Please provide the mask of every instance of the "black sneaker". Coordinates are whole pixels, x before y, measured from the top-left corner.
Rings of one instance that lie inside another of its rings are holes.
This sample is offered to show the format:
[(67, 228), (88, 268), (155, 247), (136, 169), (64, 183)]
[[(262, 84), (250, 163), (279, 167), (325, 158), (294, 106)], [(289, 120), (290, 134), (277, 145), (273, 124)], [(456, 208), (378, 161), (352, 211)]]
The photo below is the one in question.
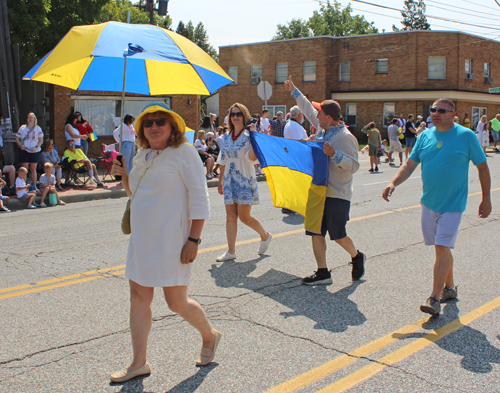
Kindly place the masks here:
[(365, 264), (366, 259), (366, 255), (361, 252), (358, 251), (358, 255), (354, 257), (350, 263), (352, 266), (352, 280), (358, 280), (362, 278), (365, 272), (364, 264)]
[(325, 273), (321, 272), (318, 269), (313, 275), (306, 277), (302, 279), (302, 283), (306, 285), (325, 285), (332, 284), (332, 280), (330, 270)]
[(379, 169), (377, 165), (375, 168), (375, 172), (379, 172)]
[(374, 169), (372, 168), (367, 171), (371, 172), (374, 172)]

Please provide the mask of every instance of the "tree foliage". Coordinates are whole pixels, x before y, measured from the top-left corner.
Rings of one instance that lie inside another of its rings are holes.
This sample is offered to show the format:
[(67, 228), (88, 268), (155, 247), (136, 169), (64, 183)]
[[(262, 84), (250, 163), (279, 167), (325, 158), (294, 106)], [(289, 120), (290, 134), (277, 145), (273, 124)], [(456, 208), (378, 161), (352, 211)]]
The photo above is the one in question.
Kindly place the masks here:
[(209, 37), (203, 23), (199, 22), (195, 28), (191, 20), (186, 24), (180, 21), (175, 32), (187, 38), (193, 42), (210, 55), (214, 60), (218, 61), (218, 54), (215, 48), (212, 47), (209, 42)]
[(38, 60), (50, 51), (64, 36), (73, 26), (94, 23), (95, 16), (109, 0), (7, 0), (10, 27), (12, 43), (19, 43), (21, 62), (26, 63)]
[(321, 36), (326, 35), (338, 37), (342, 36), (378, 33), (378, 29), (375, 27), (373, 22), (368, 22), (362, 15), (352, 15), (352, 9), (350, 4), (342, 10), (341, 5), (337, 0), (332, 1), (328, 0), (326, 4), (322, 4), (319, 11), (314, 11), (313, 15), (307, 20), (299, 19), (293, 19), (285, 25), (281, 24), (278, 25), (276, 35), (272, 40), (288, 39), (306, 37)]
[[(95, 23), (101, 23), (109, 21), (115, 21), (126, 22), (127, 20), (128, 11), (130, 11), (130, 23), (137, 24), (149, 24), (149, 13), (134, 6), (133, 2), (130, 0), (111, 0), (103, 6), (95, 19)], [(169, 15), (165, 16), (160, 16), (155, 13), (154, 16), (155, 24), (166, 29), (171, 29), (172, 20)]]
[(400, 29), (393, 25), (393, 31), (425, 30), (430, 30), (430, 25), (427, 21), (425, 14), (426, 6), (423, 0), (404, 0), (404, 10), (401, 12), (403, 19), (401, 23), (404, 27)]

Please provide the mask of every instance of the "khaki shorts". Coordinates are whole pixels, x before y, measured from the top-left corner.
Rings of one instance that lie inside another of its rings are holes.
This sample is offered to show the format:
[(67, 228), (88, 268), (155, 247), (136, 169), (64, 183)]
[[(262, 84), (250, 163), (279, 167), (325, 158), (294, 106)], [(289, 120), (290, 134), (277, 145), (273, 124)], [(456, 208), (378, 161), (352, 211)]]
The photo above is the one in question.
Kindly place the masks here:
[(402, 153), (403, 151), (401, 143), (399, 141), (391, 140), (390, 143), (390, 147), (389, 151), (391, 152), (396, 151), (399, 153)]

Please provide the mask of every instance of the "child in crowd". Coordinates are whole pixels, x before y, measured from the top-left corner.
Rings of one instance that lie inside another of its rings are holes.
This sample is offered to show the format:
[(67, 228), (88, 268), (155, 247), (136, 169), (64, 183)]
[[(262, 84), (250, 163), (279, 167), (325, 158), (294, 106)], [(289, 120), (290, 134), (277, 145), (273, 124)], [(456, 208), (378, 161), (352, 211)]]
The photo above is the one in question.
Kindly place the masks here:
[(3, 196), (2, 193), (2, 187), (6, 186), (7, 183), (0, 177), (0, 211), (10, 212), (10, 210), (5, 206), (7, 205), (9, 201), (9, 197), (7, 196)]
[(29, 191), (31, 185), (27, 185), (25, 180), (28, 172), (26, 168), (20, 167), (18, 172), (18, 176), (16, 179), (16, 191), (18, 199), (24, 201), (28, 201), (27, 209), (34, 209), (40, 206), (35, 203), (36, 192), (35, 190)]
[(42, 194), (40, 207), (44, 207), (48, 206), (43, 202), (48, 193), (55, 194), (57, 199), (57, 205), (64, 205), (66, 203), (61, 200), (57, 191), (56, 190), (56, 179), (53, 174), (52, 176), (53, 164), (48, 162), (44, 164), (44, 174), (40, 178), (40, 185), (42, 189)]
[(389, 150), (387, 149), (388, 143), (389, 142), (385, 139), (384, 139), (379, 149), (379, 164), (380, 162), (380, 157), (384, 156), (386, 157), (385, 162), (389, 162), (388, 156)]

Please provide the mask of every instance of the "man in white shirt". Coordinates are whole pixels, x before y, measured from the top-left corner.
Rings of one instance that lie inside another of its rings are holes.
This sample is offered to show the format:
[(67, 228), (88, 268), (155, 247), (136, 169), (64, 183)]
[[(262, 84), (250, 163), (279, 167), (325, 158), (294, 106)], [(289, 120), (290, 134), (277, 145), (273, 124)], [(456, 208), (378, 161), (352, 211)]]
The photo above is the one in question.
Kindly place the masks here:
[(293, 106), (290, 110), (291, 117), (289, 122), (285, 125), (284, 132), (284, 138), (287, 139), (300, 140), (309, 139), (305, 130), (301, 125), (304, 120), (304, 116), (302, 112), (298, 106)]
[(404, 114), (400, 114), (398, 121), (399, 125), (399, 127), (403, 128), (402, 129), (403, 134), (405, 132), (406, 120), (403, 115)]
[(262, 111), (262, 115), (260, 120), (261, 122), (261, 127), (263, 131), (263, 133), (268, 134), (269, 134), (269, 130), (270, 122), (268, 118), (269, 118), (269, 110), (265, 109)]

